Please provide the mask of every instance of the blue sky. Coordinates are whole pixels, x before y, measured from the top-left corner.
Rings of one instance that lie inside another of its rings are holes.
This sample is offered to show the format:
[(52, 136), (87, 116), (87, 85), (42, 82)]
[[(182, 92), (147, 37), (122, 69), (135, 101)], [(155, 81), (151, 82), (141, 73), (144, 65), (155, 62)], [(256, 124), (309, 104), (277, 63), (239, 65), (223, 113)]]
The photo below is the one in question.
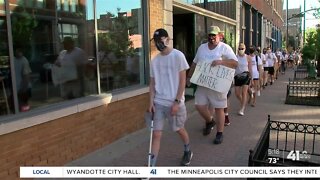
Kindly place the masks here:
[[(97, 8), (97, 13), (98, 19), (101, 14), (106, 14), (107, 10), (108, 11), (116, 15), (117, 15), (117, 8), (121, 8), (121, 12), (130, 12), (132, 8), (133, 9), (141, 7), (141, 3), (140, 0), (96, 0)], [(88, 2), (87, 5), (88, 10), (89, 10), (93, 9), (91, 1), (86, 1)], [(93, 12), (89, 12), (88, 15), (88, 19), (92, 19), (93, 17)]]
[[(315, 27), (316, 24), (320, 23), (320, 19), (316, 20), (312, 13), (316, 11), (311, 11), (306, 13), (306, 28), (311, 27)], [(295, 8), (299, 8), (301, 5), (302, 12), (304, 9), (304, 0), (289, 0), (288, 3), (288, 8), (290, 9)], [(320, 7), (320, 4), (318, 0), (305, 0), (306, 4), (306, 6), (305, 10), (308, 10), (314, 8)], [(283, 5), (283, 9), (286, 9), (286, 0), (284, 0)]]

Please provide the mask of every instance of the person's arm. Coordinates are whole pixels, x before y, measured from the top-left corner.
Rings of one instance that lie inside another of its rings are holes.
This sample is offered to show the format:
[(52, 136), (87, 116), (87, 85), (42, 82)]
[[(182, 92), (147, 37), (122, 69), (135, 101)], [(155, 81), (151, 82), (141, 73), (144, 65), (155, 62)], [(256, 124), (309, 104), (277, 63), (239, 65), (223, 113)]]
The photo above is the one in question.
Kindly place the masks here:
[(275, 54), (273, 54), (274, 65), (272, 66), (275, 66), (277, 62), (277, 56), (276, 58)]
[(183, 70), (179, 72), (179, 82), (178, 89), (177, 93), (176, 98), (171, 109), (171, 115), (176, 115), (179, 109), (179, 105), (181, 101), (183, 95), (184, 89), (185, 91), (186, 79), (186, 70)]
[(179, 84), (177, 93), (176, 98), (177, 100), (181, 100), (182, 99), (183, 93), (185, 89), (186, 83), (186, 70), (183, 70), (179, 72)]
[(237, 57), (236, 56), (233, 52), (232, 48), (231, 47), (227, 45), (222, 51), (223, 51), (222, 54), (222, 60), (213, 60), (212, 65), (212, 66), (221, 65), (231, 68), (236, 69), (236, 68), (238, 65)]
[(249, 73), (251, 78), (253, 78), (252, 67), (252, 60), (251, 56), (247, 55), (246, 58), (247, 56), (248, 67)]
[(222, 60), (214, 60), (211, 65), (214, 66), (218, 65), (222, 65), (233, 69), (237, 69), (236, 68), (238, 65), (238, 61), (233, 59), (226, 59)]
[(149, 92), (150, 90), (149, 95), (149, 112), (154, 112), (154, 104), (155, 88), (155, 81), (154, 77), (150, 77)]

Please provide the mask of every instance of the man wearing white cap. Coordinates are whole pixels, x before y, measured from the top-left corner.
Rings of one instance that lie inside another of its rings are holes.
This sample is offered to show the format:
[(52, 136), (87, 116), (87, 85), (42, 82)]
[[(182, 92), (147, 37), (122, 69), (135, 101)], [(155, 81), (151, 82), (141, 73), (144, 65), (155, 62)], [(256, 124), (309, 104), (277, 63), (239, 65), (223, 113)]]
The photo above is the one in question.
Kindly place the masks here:
[[(197, 90), (195, 93), (195, 104), (196, 108), (200, 114), (206, 121), (206, 125), (203, 131), (203, 135), (208, 135), (212, 130), (215, 123), (211, 117), (210, 108), (214, 108), (216, 114), (217, 132), (216, 137), (213, 142), (215, 144), (221, 144), (223, 140), (223, 134), (225, 118), (224, 110), (227, 106), (227, 95), (228, 91), (224, 92), (218, 92), (202, 86), (198, 86)], [(220, 28), (217, 26), (212, 26), (212, 30), (208, 34), (208, 42), (200, 45), (198, 49), (195, 57), (192, 64), (189, 72), (187, 81), (190, 83), (190, 79), (193, 73), (197, 63), (204, 62), (211, 62), (212, 66), (221, 65), (231, 68), (235, 69), (238, 65), (237, 58), (230, 46), (220, 41)]]

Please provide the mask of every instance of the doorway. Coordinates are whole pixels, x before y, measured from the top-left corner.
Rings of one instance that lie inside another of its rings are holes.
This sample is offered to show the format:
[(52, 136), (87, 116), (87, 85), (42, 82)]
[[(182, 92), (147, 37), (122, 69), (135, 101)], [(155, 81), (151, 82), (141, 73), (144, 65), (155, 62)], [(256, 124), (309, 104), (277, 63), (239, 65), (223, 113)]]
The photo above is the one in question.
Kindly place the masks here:
[(195, 45), (194, 41), (195, 41), (194, 20), (195, 16), (194, 13), (191, 13), (185, 10), (174, 7), (173, 16), (173, 47), (179, 50), (184, 53), (189, 64), (190, 65), (191, 65), (195, 55)]

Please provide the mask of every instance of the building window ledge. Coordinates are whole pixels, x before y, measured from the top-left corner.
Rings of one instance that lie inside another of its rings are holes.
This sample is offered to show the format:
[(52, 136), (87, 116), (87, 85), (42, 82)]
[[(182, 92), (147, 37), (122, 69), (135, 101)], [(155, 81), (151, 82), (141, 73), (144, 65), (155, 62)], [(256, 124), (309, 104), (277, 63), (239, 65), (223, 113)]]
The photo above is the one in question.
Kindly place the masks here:
[(105, 93), (98, 95), (94, 95), (72, 100), (51, 105), (47, 107), (36, 109), (32, 111), (18, 114), (1, 118), (0, 123), (0, 135), (2, 135), (30, 127), (51, 121), (60, 118), (81, 112), (97, 107), (122, 100), (132, 97), (144, 94), (149, 92), (149, 88), (146, 86), (139, 86), (141, 85), (129, 88), (110, 93)]

